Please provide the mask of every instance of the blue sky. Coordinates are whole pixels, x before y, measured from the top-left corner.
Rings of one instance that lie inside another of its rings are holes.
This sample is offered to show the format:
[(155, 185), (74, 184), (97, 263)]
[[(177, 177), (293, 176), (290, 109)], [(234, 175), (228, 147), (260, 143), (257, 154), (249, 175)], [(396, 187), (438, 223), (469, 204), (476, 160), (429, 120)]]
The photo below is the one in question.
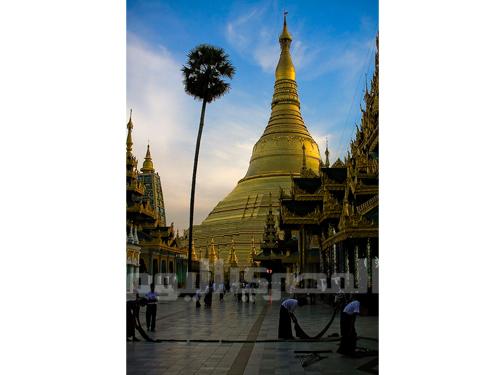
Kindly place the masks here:
[(173, 221), (181, 229), (187, 227), (190, 180), (193, 154), (201, 104), (183, 92), (180, 69), (190, 49), (201, 43), (209, 43), (225, 49), (237, 70), (231, 83), (232, 89), (227, 95), (207, 107), (206, 124), (201, 147), (195, 215), (195, 224), (201, 222), (215, 205), (229, 193), (246, 171), (253, 146), (263, 132), (269, 117), (274, 81), (274, 70), (279, 57), (278, 37), (282, 28), (284, 7), (288, 11), (287, 22), (292, 38), (292, 57), (296, 70), (302, 113), (309, 130), (323, 151), (327, 137), (332, 157), (344, 156), (355, 124), (359, 120), (365, 76), (370, 80), (373, 69), (374, 41), (378, 26), (378, 2), (373, 0), (361, 1), (263, 1), (259, 2), (239, 1), (129, 1), (127, 3), (127, 106), (133, 108), (134, 130), (134, 152), (141, 165), (149, 139), (154, 164), (162, 179), (168, 221)]

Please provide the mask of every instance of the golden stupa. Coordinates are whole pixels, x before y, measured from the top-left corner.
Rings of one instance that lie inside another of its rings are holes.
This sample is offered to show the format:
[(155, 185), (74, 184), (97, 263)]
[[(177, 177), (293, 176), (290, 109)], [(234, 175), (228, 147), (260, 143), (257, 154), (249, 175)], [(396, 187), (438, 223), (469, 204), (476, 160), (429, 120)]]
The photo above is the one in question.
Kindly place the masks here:
[(252, 247), (252, 237), (257, 240), (257, 252), (260, 252), (260, 243), (265, 228), (267, 215), (271, 204), (274, 215), (278, 215), (280, 187), (287, 191), (291, 188), (291, 176), (299, 176), (306, 170), (310, 173), (318, 174), (320, 165), (320, 152), (317, 144), (306, 127), (300, 111), (300, 104), (295, 77), (295, 70), (290, 53), (292, 38), (288, 31), (285, 16), (283, 30), (279, 38), (281, 53), (275, 73), (275, 81), (271, 115), (263, 134), (254, 146), (247, 173), (238, 183), (236, 187), (221, 201), (216, 206), (202, 223), (194, 227), (194, 237), (198, 243), (203, 243), (212, 237), (228, 254), (233, 237), (235, 241), (234, 245), (239, 259), (245, 259), (239, 266), (248, 266), (248, 254)]

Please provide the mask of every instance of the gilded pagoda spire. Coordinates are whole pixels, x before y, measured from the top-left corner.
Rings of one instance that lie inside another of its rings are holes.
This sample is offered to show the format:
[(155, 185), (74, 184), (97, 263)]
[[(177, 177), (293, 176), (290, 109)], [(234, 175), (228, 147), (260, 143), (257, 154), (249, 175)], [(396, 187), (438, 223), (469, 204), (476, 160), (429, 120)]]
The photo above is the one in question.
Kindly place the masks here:
[(330, 154), (328, 148), (328, 137), (326, 140), (326, 147), (325, 154), (326, 158), (325, 162), (325, 166), (328, 167), (330, 166), (329, 155)]
[(275, 77), (276, 81), (282, 79), (286, 79), (295, 80), (295, 69), (291, 58), (290, 51), (290, 46), (292, 41), (292, 37), (287, 28), (286, 17), (286, 12), (284, 15), (284, 20), (283, 29), (279, 39), (281, 50), (280, 58), (275, 72)]
[(153, 163), (150, 151), (150, 146), (148, 142), (147, 151), (143, 165), (142, 169), (141, 167), (141, 172), (146, 173), (154, 173), (155, 171), (154, 166), (153, 168)]
[(132, 134), (133, 124), (131, 116), (132, 116), (132, 109), (130, 109), (130, 114), (129, 121), (127, 124), (128, 133), (127, 136), (127, 143), (126, 141), (127, 149), (127, 154), (132, 154), (132, 144), (133, 146), (132, 138)]
[[(292, 38), (288, 28), (289, 18), (284, 16), (282, 31), (275, 36), (281, 48), (280, 55), (276, 57), (276, 65), (274, 87), (269, 120), (259, 139), (254, 145), (247, 172), (232, 191), (214, 208), (200, 226), (194, 226), (194, 237), (204, 242), (212, 237), (238, 236), (239, 245), (235, 252), (243, 266), (247, 265), (249, 249), (254, 234), (257, 241), (257, 252), (261, 252), (263, 244), (275, 250), (277, 238), (273, 215), (268, 216), (268, 194), (272, 192), (272, 207), (278, 207), (281, 188), (287, 190), (291, 188), (293, 177), (300, 177), (305, 153), (306, 176), (312, 176), (318, 173), (321, 159), (319, 147), (309, 132), (301, 114), (295, 67), (292, 61), (293, 52), (291, 48)], [(267, 240), (266, 230), (271, 238)]]
[(192, 255), (192, 261), (198, 261), (198, 257), (195, 249), (194, 240), (192, 242), (192, 250), (191, 255), (192, 253), (191, 257)]
[(268, 214), (266, 220), (266, 224), (261, 245), (261, 249), (262, 249), (265, 255), (269, 255), (271, 251), (276, 251), (278, 247), (278, 237), (275, 225), (275, 218), (272, 211), (272, 197), (270, 192), (269, 195), (269, 209)]
[(278, 37), (281, 49), (280, 57), (276, 68), (274, 90), (271, 105), (271, 115), (264, 133), (254, 147), (248, 170), (244, 180), (258, 177), (277, 176), (283, 176), (291, 171), (296, 175), (300, 174), (302, 166), (302, 145), (306, 146), (307, 168), (318, 171), (320, 160), (320, 152), (317, 144), (311, 136), (303, 120), (300, 109), (300, 103), (296, 80), (296, 75), (290, 51), (292, 39), (287, 27), (285, 13), (282, 34)]
[(210, 247), (209, 258), (208, 256), (209, 260), (210, 263), (214, 263), (218, 258), (217, 253), (215, 247), (214, 239), (212, 236)]
[(235, 247), (234, 238), (232, 238), (231, 245), (230, 253), (227, 262), (231, 267), (238, 267), (238, 260), (236, 254)]

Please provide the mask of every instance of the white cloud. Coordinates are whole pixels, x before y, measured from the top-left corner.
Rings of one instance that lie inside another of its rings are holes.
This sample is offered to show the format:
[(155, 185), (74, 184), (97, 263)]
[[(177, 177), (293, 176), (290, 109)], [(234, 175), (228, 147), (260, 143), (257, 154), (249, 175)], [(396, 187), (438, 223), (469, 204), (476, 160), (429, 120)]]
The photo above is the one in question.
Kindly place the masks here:
[[(195, 100), (184, 92), (181, 69), (183, 61), (177, 61), (165, 47), (148, 45), (135, 35), (129, 33), (127, 48), (127, 106), (133, 108), (134, 132), (133, 130), (134, 152), (141, 168), (149, 138), (154, 165), (161, 178), (167, 214), (167, 222), (173, 221), (178, 229), (187, 228), (189, 217), (189, 200), (194, 153), (201, 103)], [(246, 172), (253, 145), (261, 134), (267, 122), (268, 107), (243, 107), (231, 101), (231, 92), (207, 107), (204, 131), (201, 144), (198, 168), (195, 210), (195, 224), (200, 223), (217, 203), (226, 196)], [(125, 146), (126, 129), (124, 123), (123, 130)]]
[(241, 29), (246, 27), (255, 17), (261, 15), (263, 11), (263, 9), (254, 8), (247, 13), (242, 15), (234, 20), (227, 23), (226, 28), (226, 36), (229, 42), (234, 46), (241, 49), (247, 47), (249, 43), (250, 39), (247, 34), (241, 33)]

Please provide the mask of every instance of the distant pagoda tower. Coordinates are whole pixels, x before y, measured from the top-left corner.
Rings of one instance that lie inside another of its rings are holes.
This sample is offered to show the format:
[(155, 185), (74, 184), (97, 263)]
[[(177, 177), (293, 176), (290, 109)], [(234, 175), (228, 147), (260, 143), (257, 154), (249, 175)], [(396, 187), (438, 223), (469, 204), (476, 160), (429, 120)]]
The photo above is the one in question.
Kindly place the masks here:
[(275, 218), (272, 211), (272, 198), (270, 193), (269, 199), (270, 201), (268, 214), (266, 220), (265, 230), (263, 235), (263, 239), (261, 244), (261, 248), (264, 254), (265, 255), (269, 255), (273, 252), (276, 252), (278, 248), (278, 238), (275, 223)]
[(326, 159), (325, 160), (325, 164), (324, 166), (328, 168), (329, 167), (330, 167), (329, 155), (330, 153), (328, 149), (328, 139), (326, 139), (326, 146), (325, 155)]
[(271, 103), (271, 115), (263, 134), (254, 146), (247, 172), (232, 191), (221, 201), (216, 206), (201, 224), (194, 227), (194, 236), (197, 241), (206, 241), (213, 237), (220, 243), (226, 243), (229, 236), (237, 236), (238, 244), (236, 251), (244, 263), (248, 262), (248, 251), (253, 236), (263, 236), (268, 210), (268, 195), (272, 192), (271, 208), (278, 212), (280, 189), (289, 190), (291, 186), (291, 176), (300, 177), (304, 162), (307, 171), (318, 174), (321, 160), (318, 145), (311, 136), (301, 115), (295, 70), (290, 53), (292, 38), (288, 30), (285, 16), (282, 33), (279, 38), (281, 52), (275, 73), (274, 92)]
[(141, 173), (138, 177), (140, 181), (144, 184), (146, 190), (145, 192), (145, 196), (150, 205), (154, 210), (158, 217), (158, 225), (162, 227), (166, 227), (166, 216), (161, 182), (159, 174), (155, 172), (151, 155), (149, 142), (148, 145), (147, 150)]
[(238, 258), (237, 258), (234, 240), (233, 238), (231, 242), (231, 247), (229, 256), (227, 262), (230, 267), (238, 267)]

